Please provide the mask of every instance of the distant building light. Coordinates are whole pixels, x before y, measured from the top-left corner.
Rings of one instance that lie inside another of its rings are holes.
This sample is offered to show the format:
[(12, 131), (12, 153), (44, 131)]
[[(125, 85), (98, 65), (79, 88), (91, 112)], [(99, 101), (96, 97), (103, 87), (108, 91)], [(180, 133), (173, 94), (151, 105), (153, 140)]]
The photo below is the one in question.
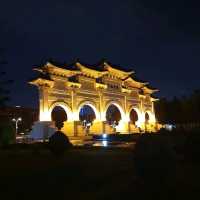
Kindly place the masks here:
[(16, 106), (16, 108), (20, 108), (22, 106)]

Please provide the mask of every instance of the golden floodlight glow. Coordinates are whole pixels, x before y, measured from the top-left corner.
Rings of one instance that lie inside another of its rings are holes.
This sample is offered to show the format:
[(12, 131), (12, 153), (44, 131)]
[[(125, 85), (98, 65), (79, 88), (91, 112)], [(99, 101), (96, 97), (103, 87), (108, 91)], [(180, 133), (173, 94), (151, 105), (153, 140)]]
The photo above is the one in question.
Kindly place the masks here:
[(116, 131), (119, 132), (123, 133), (124, 132), (128, 132), (128, 125), (127, 121), (120, 120), (118, 125), (116, 127)]
[(136, 122), (136, 126), (140, 128), (143, 128), (144, 127), (145, 119), (144, 115), (142, 113), (138, 113), (138, 120)]
[(42, 111), (44, 112), (40, 111), (40, 121), (51, 121), (51, 116), (49, 112), (50, 111)]

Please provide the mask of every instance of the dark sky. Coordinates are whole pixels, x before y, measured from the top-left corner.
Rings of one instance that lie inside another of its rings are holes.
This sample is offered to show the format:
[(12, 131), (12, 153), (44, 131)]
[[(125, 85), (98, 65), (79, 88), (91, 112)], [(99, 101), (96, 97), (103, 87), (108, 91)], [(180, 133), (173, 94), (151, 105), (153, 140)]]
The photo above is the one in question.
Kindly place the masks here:
[(0, 48), (4, 49), (3, 57), (8, 61), (8, 64), (0, 67), (7, 72), (7, 78), (16, 80), (11, 88), (12, 93), (11, 95), (12, 99), (11, 104), (25, 106), (36, 106), (38, 100), (36, 88), (28, 85), (27, 82), (33, 76), (32, 67), (46, 61), (51, 58), (59, 62), (65, 62), (69, 63), (78, 57), (84, 62), (93, 64), (104, 58), (113, 63), (120, 65), (126, 69), (131, 69), (135, 71), (138, 78), (150, 82), (152, 86), (160, 89), (158, 96), (165, 96), (169, 98), (175, 95), (179, 96), (190, 93), (194, 88), (200, 88), (200, 14), (199, 9), (200, 5), (192, 1), (176, 0), (161, 1), (155, 0), (81, 0), (21, 0), (16, 1), (6, 0), (1, 0), (0, 11)]

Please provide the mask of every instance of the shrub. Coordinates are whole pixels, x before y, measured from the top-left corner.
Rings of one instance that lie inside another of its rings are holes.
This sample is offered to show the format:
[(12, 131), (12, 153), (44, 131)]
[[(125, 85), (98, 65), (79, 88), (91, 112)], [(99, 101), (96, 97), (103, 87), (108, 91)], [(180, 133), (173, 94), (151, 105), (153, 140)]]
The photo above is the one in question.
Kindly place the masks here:
[(0, 124), (0, 145), (6, 145), (10, 144), (15, 143), (15, 132), (12, 126), (12, 124), (4, 122), (5, 123)]
[(196, 131), (188, 133), (184, 146), (184, 151), (185, 157), (187, 160), (194, 161), (198, 161), (199, 163), (200, 159), (199, 157), (200, 151), (200, 133), (199, 131)]
[(67, 136), (62, 132), (60, 131), (56, 131), (49, 139), (49, 145), (50, 149), (54, 155), (55, 154), (57, 156), (62, 156), (66, 150), (70, 148), (71, 146), (72, 148), (72, 145), (69, 140)]

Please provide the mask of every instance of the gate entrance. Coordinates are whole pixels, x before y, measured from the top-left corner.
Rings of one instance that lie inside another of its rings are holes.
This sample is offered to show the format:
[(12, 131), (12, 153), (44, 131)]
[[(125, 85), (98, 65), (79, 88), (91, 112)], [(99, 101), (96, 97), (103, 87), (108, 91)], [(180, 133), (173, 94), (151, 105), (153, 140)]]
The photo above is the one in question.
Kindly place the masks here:
[(135, 80), (133, 71), (129, 72), (122, 70), (118, 67), (114, 66), (107, 62), (103, 62), (96, 66), (87, 65), (77, 62), (70, 65), (62, 66), (57, 66), (49, 62), (42, 66), (33, 69), (38, 72), (38, 77), (30, 82), (33, 85), (37, 86), (39, 93), (40, 116), (39, 117), (40, 121), (36, 124), (49, 124), (56, 120), (53, 113), (57, 106), (62, 108), (66, 114), (66, 118), (63, 129), (65, 134), (71, 136), (82, 136), (86, 134), (83, 128), (89, 124), (89, 134), (97, 134), (118, 132), (120, 133), (137, 132), (138, 130), (131, 130), (130, 123), (144, 131), (146, 122), (145, 114), (148, 110), (149, 119), (147, 124), (151, 126), (151, 131), (155, 131), (156, 123), (154, 109), (154, 101), (158, 100), (150, 96), (157, 91), (147, 86), (148, 83)]
[(67, 114), (63, 108), (59, 106), (56, 106), (53, 110), (52, 109), (51, 118), (54, 123), (55, 127), (59, 128), (57, 129), (62, 129), (64, 127), (64, 123), (67, 122)]
[(93, 125), (94, 121), (96, 118), (95, 113), (92, 108), (88, 105), (84, 105), (80, 110), (79, 115), (79, 120), (81, 121), (84, 133), (86, 134), (84, 135), (89, 135), (91, 132)]

